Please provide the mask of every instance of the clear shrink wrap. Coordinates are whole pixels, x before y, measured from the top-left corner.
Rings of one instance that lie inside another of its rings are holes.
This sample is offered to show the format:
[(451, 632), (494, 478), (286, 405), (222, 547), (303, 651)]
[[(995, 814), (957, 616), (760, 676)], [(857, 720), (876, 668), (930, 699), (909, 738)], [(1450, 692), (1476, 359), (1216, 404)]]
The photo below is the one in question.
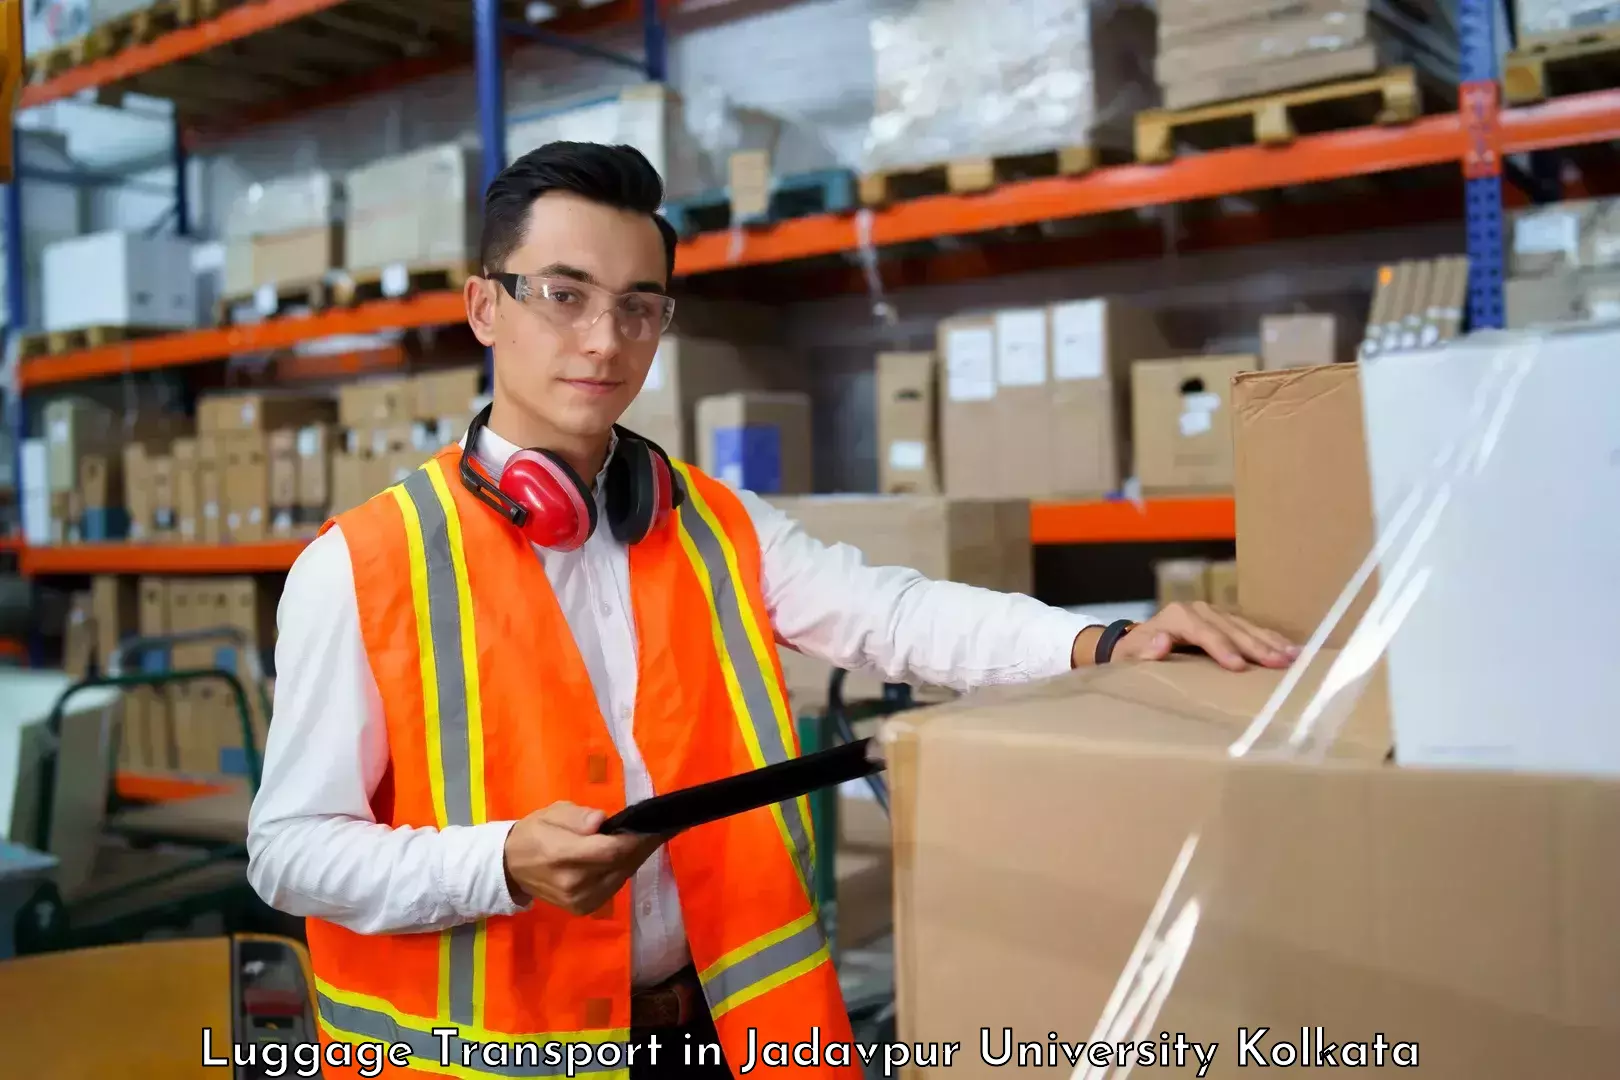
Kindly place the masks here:
[(874, 110), (865, 141), (863, 167), (867, 172), (938, 163), (967, 156), (1008, 156), (1072, 147), (1125, 148), (1131, 146), (1131, 120), (1136, 111), (1157, 104), (1152, 69), (1155, 21), (1150, 6), (1133, 0), (1105, 0), (1087, 5), (1067, 0), (1027, 0), (1002, 6), (975, 0), (905, 0), (894, 10), (873, 19), (870, 25), (876, 84)]

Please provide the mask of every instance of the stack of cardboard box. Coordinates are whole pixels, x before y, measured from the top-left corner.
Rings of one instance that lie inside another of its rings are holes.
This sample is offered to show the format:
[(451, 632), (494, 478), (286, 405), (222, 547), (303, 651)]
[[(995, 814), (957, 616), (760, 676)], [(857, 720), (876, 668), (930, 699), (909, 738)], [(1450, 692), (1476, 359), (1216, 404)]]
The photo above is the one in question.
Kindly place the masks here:
[(1506, 322), (1510, 328), (1620, 319), (1620, 200), (1592, 199), (1566, 202), (1514, 212), (1511, 222), (1512, 235), (1508, 261), (1509, 279), (1505, 286)]
[(236, 674), (246, 694), (247, 715), (226, 683), (211, 678), (131, 690), (127, 696), (119, 759), (122, 767), (149, 772), (175, 772), (202, 777), (246, 775), (246, 736), (251, 731), (254, 747), (262, 753), (269, 722), (261, 693), (264, 688), (262, 652), (274, 640), (275, 592), (269, 580), (249, 577), (142, 578), (108, 578), (119, 597), (136, 596), (135, 628), (143, 638), (219, 630), (226, 632), (214, 637), (177, 644), (167, 650), (150, 650), (129, 660), (145, 671), (220, 669)]
[(336, 514), (351, 508), (408, 475), (442, 447), (461, 438), (477, 409), (481, 368), (466, 366), (419, 374), (366, 379), (339, 388), (338, 415), (342, 446), (332, 450), (331, 467), (330, 513)]
[(397, 267), (401, 270), (454, 267), (474, 259), (482, 213), (481, 178), (476, 152), (456, 144), (441, 144), (378, 161), (350, 172), (345, 179), (347, 210), (344, 263), (350, 274), (375, 275)]
[(1439, 26), (1433, 4), (1422, 0), (1395, 17), (1373, 0), (1160, 0), (1155, 72), (1166, 109), (1185, 109), (1315, 84), (1369, 75), (1398, 64), (1413, 63), (1441, 71), (1443, 64), (1429, 48)]
[(1239, 611), (1236, 562), (1232, 560), (1213, 560), (1201, 558), (1181, 558), (1158, 561), (1154, 566), (1157, 585), (1157, 602), (1160, 608), (1175, 603), (1206, 602), (1221, 610)]
[[(1223, 672), (1203, 658), (1177, 657), (1162, 663), (1102, 667), (1030, 686), (988, 692), (896, 720), (884, 729), (896, 851), (896, 959), (899, 1036), (907, 1044), (959, 1043), (950, 1075), (996, 1076), (997, 1065), (1145, 1065), (1187, 1074), (1240, 1077), (1265, 1066), (1424, 1065), (1436, 1076), (1608, 1075), (1620, 1034), (1613, 1002), (1620, 985), (1620, 957), (1603, 929), (1620, 896), (1612, 855), (1620, 786), (1603, 780), (1466, 768), (1403, 768), (1394, 763), (1388, 700), (1374, 679), (1354, 707), (1331, 718), (1344, 724), (1321, 760), (1282, 745), (1325, 668), (1313, 664), (1283, 696), (1280, 671)], [(1315, 630), (1373, 544), (1358, 365), (1245, 374), (1236, 383), (1238, 546), (1243, 612), (1300, 640)], [(1281, 701), (1264, 731), (1254, 719)]]
[[(262, 289), (274, 290), (287, 285), (315, 285), (327, 279), (332, 271), (343, 266), (344, 216), (342, 184), (326, 172), (310, 172), (253, 184), (232, 203), (225, 222), (225, 259), (223, 298), (231, 301), (252, 297)], [(264, 309), (265, 315), (276, 311), (269, 298)]]

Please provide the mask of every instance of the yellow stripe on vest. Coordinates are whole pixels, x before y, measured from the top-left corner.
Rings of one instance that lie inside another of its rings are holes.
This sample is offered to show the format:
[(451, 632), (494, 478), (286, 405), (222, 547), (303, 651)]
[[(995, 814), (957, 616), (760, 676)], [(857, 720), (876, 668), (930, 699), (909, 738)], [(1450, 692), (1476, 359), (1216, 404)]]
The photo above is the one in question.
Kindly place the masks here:
[(631, 1032), (625, 1028), (546, 1033), (500, 1033), (473, 1026), (462, 1027), (453, 1034), (434, 1034), (435, 1029), (446, 1030), (445, 1021), (405, 1014), (380, 998), (338, 990), (323, 980), (315, 980), (320, 1022), (324, 1031), (336, 1041), (359, 1045), (364, 1043), (403, 1044), (410, 1048), (409, 1069), (470, 1080), (571, 1076), (602, 1080), (620, 1080), (629, 1076), (624, 1053)]
[(699, 975), (715, 1019), (831, 959), (827, 942), (817, 914), (813, 911), (788, 924), (726, 954)]
[[(797, 754), (797, 739), (766, 647), (767, 640), (741, 586), (736, 551), (694, 483), (687, 465), (675, 464), (685, 483), (688, 499), (677, 515), (678, 533), (682, 547), (708, 598), (714, 642), (734, 711), (755, 768), (786, 761)], [(771, 807), (807, 899), (814, 905), (814, 861), (816, 856), (808, 799), (803, 797)]]
[[(438, 460), (434, 458), (392, 489), (405, 517), (422, 672), (428, 761), (440, 827), (476, 825), (487, 820), (475, 625), (459, 520)], [(456, 926), (441, 933), (439, 1011), (443, 1020), (462, 1027), (481, 1025), (484, 1012), (484, 977), (487, 948), (485, 925), (482, 921)]]

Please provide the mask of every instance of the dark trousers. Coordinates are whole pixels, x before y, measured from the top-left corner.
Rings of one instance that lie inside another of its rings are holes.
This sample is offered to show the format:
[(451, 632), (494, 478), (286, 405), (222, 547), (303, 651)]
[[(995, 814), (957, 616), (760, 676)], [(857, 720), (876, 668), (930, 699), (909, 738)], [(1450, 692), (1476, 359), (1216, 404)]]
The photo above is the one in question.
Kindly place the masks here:
[[(733, 1075), (719, 1046), (715, 1026), (706, 1006), (700, 1006), (696, 1014), (684, 1025), (661, 1027), (632, 1027), (631, 1043), (636, 1046), (629, 1080), (664, 1080), (668, 1078), (688, 1078), (692, 1080), (732, 1080)], [(657, 1038), (656, 1060), (649, 1058), (650, 1037)]]

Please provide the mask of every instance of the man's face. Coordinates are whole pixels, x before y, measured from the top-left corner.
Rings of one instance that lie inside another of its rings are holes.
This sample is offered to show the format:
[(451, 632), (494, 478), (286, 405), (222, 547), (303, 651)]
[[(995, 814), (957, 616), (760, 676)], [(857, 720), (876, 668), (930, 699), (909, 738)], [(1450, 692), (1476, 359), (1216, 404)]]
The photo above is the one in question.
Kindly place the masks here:
[(634, 298), (616, 303), (615, 298), (626, 293), (663, 293), (666, 289), (666, 254), (658, 227), (647, 215), (611, 208), (565, 192), (548, 192), (532, 205), (525, 237), (504, 266), (488, 268), (527, 276), (517, 300), (497, 281), (470, 282), (468, 298), (474, 329), (482, 343), (493, 348), (496, 390), (505, 399), (567, 437), (586, 438), (607, 433), (642, 387), (658, 345), (658, 334), (630, 335), (618, 312), (644, 310)]

